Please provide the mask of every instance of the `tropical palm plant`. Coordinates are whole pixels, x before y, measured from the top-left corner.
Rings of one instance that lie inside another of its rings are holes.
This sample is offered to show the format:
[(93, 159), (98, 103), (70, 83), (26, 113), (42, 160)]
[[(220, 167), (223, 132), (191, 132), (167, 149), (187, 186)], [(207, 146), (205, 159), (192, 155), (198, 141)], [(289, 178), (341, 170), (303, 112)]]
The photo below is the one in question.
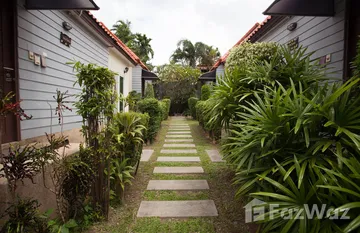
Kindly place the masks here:
[(209, 46), (202, 42), (197, 42), (194, 44), (189, 40), (186, 39), (178, 41), (177, 48), (171, 57), (171, 60), (176, 63), (179, 63), (186, 66), (190, 66), (194, 68), (198, 65), (202, 65), (210, 67), (216, 62), (220, 56), (220, 52), (219, 52), (218, 48), (213, 48), (213, 46)]
[(126, 21), (122, 20), (118, 20), (113, 26), (113, 28), (111, 29), (118, 38), (124, 43), (128, 45), (128, 44), (134, 40), (134, 36), (132, 32), (131, 31), (131, 22), (127, 20)]

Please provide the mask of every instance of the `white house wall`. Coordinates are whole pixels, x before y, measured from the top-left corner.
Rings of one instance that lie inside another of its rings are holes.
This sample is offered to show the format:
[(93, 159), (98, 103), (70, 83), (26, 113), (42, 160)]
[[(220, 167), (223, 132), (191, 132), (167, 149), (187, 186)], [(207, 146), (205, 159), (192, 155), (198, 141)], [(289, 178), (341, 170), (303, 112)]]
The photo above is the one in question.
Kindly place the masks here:
[[(297, 16), (285, 19), (282, 23), (278, 25), (257, 41), (262, 42), (275, 42), (284, 44), (297, 37), (299, 37), (299, 44), (307, 48), (308, 53), (313, 52), (312, 59), (318, 59), (331, 53), (331, 62), (327, 64), (327, 67), (332, 69), (330, 71), (335, 73), (329, 75), (342, 81), (343, 73), (344, 42), (345, 28), (345, 0), (335, 0), (336, 14), (334, 17), (309, 17)], [(297, 22), (298, 26), (296, 30), (292, 32), (288, 31), (287, 28), (288, 24)]]
[(224, 68), (224, 64), (221, 64), (217, 67), (216, 72), (216, 77), (220, 77), (224, 76), (225, 72)]
[[(91, 31), (87, 29), (76, 19), (79, 16), (70, 16), (66, 13), (61, 11), (47, 10), (31, 10), (27, 11), (24, 7), (24, 0), (18, 0), (18, 4), (17, 8), (18, 12), (18, 34), (19, 94), (22, 101), (21, 105), (26, 113), (34, 117), (30, 120), (21, 121), (20, 125), (21, 135), (21, 140), (44, 135), (45, 132), (50, 133), (60, 132), (61, 128), (56, 117), (55, 112), (56, 103), (53, 97), (56, 93), (56, 90), (67, 91), (71, 94), (75, 95), (81, 92), (78, 85), (73, 86), (76, 80), (72, 66), (65, 63), (74, 60), (80, 61), (86, 63), (93, 63), (107, 67), (109, 54), (107, 45), (102, 42)], [(64, 126), (63, 130), (68, 130), (76, 128), (81, 128), (82, 122), (82, 118), (76, 114), (76, 110), (72, 103), (68, 104), (73, 112), (65, 111), (64, 116)], [(29, 51), (46, 56), (46, 67), (37, 66), (28, 56)], [(60, 43), (60, 31), (71, 37), (72, 41), (70, 48)], [(65, 31), (62, 26), (63, 20), (69, 22), (74, 28), (69, 31)], [(74, 101), (75, 97), (66, 100)]]
[[(133, 69), (134, 65), (133, 65), (121, 54), (116, 50), (115, 52), (112, 48), (112, 50), (110, 50), (109, 63), (109, 69), (119, 74), (118, 75), (116, 79), (117, 83), (116, 88), (118, 95), (120, 95), (120, 76), (124, 78), (123, 80), (124, 90), (124, 96), (127, 96), (130, 91), (132, 91), (132, 77)], [(124, 73), (124, 71), (127, 66), (129, 69), (127, 73)], [(118, 106), (117, 105), (119, 111), (119, 104)], [(127, 110), (129, 109), (124, 109)]]

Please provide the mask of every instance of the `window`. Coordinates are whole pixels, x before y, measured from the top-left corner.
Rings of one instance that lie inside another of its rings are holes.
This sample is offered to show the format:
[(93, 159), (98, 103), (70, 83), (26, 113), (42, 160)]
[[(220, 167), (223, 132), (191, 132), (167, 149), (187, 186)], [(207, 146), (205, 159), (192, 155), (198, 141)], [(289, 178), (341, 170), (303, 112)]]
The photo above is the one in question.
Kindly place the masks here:
[[(120, 76), (119, 79), (119, 92), (120, 94), (124, 94), (124, 78)], [(123, 101), (119, 101), (119, 110), (121, 113), (124, 109), (124, 105)]]

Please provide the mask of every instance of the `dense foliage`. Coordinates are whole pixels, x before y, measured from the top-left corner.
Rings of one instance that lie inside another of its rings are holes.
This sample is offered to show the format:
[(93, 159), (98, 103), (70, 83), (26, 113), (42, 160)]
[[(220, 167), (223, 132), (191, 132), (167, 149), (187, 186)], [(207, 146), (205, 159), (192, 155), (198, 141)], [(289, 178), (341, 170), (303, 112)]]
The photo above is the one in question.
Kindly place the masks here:
[(187, 105), (188, 98), (194, 95), (196, 90), (198, 78), (200, 76), (201, 72), (197, 69), (190, 67), (183, 66), (176, 64), (170, 64), (159, 67), (159, 86), (162, 92), (162, 96), (166, 96), (170, 97), (172, 106), (172, 113), (182, 113), (186, 109)]
[(188, 105), (190, 113), (190, 115), (191, 115), (193, 119), (197, 119), (196, 116), (196, 105), (199, 100), (198, 98), (194, 97), (190, 97), (188, 100)]
[(155, 98), (155, 95), (153, 85), (152, 83), (147, 83), (145, 89), (144, 98)]
[(273, 55), (276, 54), (278, 47), (275, 43), (264, 42), (262, 43), (244, 43), (232, 49), (226, 61), (226, 69), (229, 71), (233, 71), (237, 67), (242, 66), (240, 67), (245, 67), (250, 64), (252, 64), (257, 61), (270, 61)]
[[(265, 48), (275, 52), (269, 57), (257, 56), (264, 53), (261, 47), (258, 54), (253, 47), (248, 51), (249, 45), (245, 43), (244, 48), (237, 48), (247, 60), (241, 59), (231, 64), (223, 79), (219, 80), (208, 100), (197, 102), (198, 116), (204, 126), (209, 128), (220, 126), (228, 130), (227, 136), (222, 143), (222, 151), (228, 163), (232, 165), (236, 171), (235, 184), (239, 186), (237, 194), (259, 199), (264, 202), (261, 206), (265, 207), (266, 212), (257, 219), (262, 219), (260, 232), (353, 232), (360, 226), (359, 207), (360, 196), (358, 188), (360, 163), (359, 155), (360, 149), (360, 129), (359, 125), (360, 107), (360, 96), (358, 92), (360, 78), (356, 77), (344, 84), (322, 82), (326, 79), (324, 68), (310, 61), (310, 57), (302, 47), (291, 52), (288, 48), (273, 45)], [(315, 204), (321, 209), (324, 204), (326, 215), (316, 218), (308, 218), (305, 203), (311, 210)], [(347, 208), (350, 219), (335, 219), (336, 214), (341, 216)], [(274, 204), (279, 206), (274, 210), (270, 207)]]
[(208, 100), (210, 98), (212, 86), (208, 85), (210, 84), (206, 84), (202, 86), (201, 89), (201, 100), (204, 101)]
[(146, 34), (137, 33), (133, 33), (131, 30), (131, 22), (127, 20), (126, 21), (120, 20), (118, 20), (113, 26), (112, 30), (116, 36), (132, 50), (140, 59), (143, 62), (150, 68), (152, 68), (152, 66), (149, 62), (153, 57), (154, 56), (154, 52), (150, 43), (152, 39), (147, 37)]
[(160, 105), (162, 110), (162, 120), (167, 120), (169, 115), (171, 104), (171, 100), (169, 99), (164, 99), (160, 101)]
[(148, 142), (152, 143), (154, 140), (160, 128), (163, 115), (162, 114), (162, 110), (159, 101), (154, 98), (146, 98), (138, 102), (138, 107), (139, 111), (143, 113), (147, 113), (150, 117), (149, 122), (149, 124), (145, 138)]
[(207, 45), (202, 42), (197, 42), (194, 44), (189, 40), (185, 39), (178, 41), (177, 48), (171, 57), (172, 62), (185, 66), (189, 66), (194, 68), (197, 66), (204, 66), (209, 68), (212, 67), (215, 62), (219, 59), (220, 55), (219, 49), (212, 46)]

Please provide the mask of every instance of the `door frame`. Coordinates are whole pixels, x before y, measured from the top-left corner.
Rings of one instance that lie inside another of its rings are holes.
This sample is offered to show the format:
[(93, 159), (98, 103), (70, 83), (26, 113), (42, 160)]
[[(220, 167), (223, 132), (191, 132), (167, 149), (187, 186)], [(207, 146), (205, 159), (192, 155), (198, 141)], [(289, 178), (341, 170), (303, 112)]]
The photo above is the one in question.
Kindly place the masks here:
[[(12, 3), (13, 19), (13, 30), (14, 46), (13, 50), (14, 58), (14, 87), (15, 85), (14, 91), (15, 97), (17, 102), (21, 100), (19, 94), (20, 93), (19, 88), (19, 71), (18, 66), (19, 68), (18, 51), (18, 26), (17, 28), (18, 22), (18, 17), (17, 0), (13, 1), (9, 0), (4, 0)], [(20, 123), (20, 119), (19, 117), (15, 117), (16, 125), (15, 124), (16, 130), (15, 137), (15, 141), (19, 141), (21, 138)], [(8, 143), (3, 143), (6, 144)]]

